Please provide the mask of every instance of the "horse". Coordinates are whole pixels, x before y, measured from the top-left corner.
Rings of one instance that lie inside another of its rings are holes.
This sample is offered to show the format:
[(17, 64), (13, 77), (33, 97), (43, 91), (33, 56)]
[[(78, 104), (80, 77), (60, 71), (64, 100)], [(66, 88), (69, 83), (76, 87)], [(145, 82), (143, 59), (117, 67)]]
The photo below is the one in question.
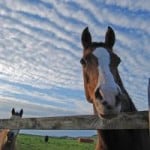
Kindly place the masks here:
[[(83, 49), (83, 55), (80, 61), (82, 65), (83, 78), (85, 95), (88, 102), (93, 104), (94, 115), (95, 114), (102, 118), (110, 114), (118, 114), (121, 112), (134, 112), (138, 111), (124, 86), (118, 71), (118, 67), (121, 62), (120, 57), (114, 52), (113, 47), (115, 43), (115, 33), (113, 29), (109, 25), (105, 34), (105, 38), (104, 42), (93, 42), (91, 34), (87, 26), (84, 30), (81, 35), (81, 41)], [(150, 150), (150, 140), (149, 136), (148, 129), (133, 129), (103, 130), (97, 129), (98, 136), (95, 150)]]
[(45, 143), (47, 143), (49, 139), (49, 136), (46, 135), (44, 138)]
[[(19, 129), (16, 130), (12, 129), (3, 129), (0, 133), (0, 150), (15, 150), (15, 144), (17, 136), (19, 132)], [(12, 114), (11, 119), (15, 119), (22, 118), (23, 113), (23, 109), (21, 109), (19, 113), (14, 111), (16, 110), (13, 108), (12, 110)]]
[(0, 133), (0, 150), (2, 150), (4, 144), (7, 142), (8, 138), (7, 136), (9, 132), (9, 129), (3, 129)]

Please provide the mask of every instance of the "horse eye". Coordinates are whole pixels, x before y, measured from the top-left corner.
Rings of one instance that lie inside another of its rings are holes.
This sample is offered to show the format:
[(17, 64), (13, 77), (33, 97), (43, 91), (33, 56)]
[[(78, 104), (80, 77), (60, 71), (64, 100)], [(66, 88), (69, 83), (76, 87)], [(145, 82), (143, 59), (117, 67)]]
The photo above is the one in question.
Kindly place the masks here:
[(86, 61), (83, 57), (80, 61), (80, 62), (84, 67), (86, 65)]
[(113, 53), (111, 55), (111, 66), (118, 67), (118, 65), (119, 65), (121, 61), (120, 57)]

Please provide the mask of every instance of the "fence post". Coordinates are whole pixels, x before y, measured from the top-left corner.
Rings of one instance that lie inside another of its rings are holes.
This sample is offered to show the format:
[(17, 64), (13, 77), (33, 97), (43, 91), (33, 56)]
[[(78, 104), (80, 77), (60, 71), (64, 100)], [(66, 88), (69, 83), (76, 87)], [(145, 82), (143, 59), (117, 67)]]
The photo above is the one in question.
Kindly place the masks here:
[(148, 90), (148, 101), (149, 113), (149, 136), (150, 134), (150, 79), (149, 77)]

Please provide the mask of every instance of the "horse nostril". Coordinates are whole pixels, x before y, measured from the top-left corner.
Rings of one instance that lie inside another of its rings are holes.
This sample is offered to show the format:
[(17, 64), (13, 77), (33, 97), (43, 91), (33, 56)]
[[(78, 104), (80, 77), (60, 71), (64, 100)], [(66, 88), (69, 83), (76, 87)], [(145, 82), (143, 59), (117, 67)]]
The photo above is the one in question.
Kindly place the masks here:
[(84, 58), (83, 57), (80, 61), (80, 62), (84, 67), (86, 64), (86, 62)]
[(115, 97), (116, 99), (115, 106), (118, 106), (120, 104), (121, 100), (119, 96), (120, 95), (116, 95)]
[(99, 90), (100, 90), (98, 87), (95, 93), (95, 97), (101, 100), (103, 99), (103, 98)]
[(12, 132), (8, 132), (7, 137), (8, 137), (8, 141), (12, 141), (14, 137), (14, 133)]

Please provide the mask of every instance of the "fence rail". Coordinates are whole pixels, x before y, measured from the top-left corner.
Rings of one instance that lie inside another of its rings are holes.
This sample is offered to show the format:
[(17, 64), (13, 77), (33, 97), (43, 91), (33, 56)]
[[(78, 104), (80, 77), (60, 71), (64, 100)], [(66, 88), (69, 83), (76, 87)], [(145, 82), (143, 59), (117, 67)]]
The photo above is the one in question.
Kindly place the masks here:
[(150, 132), (150, 79), (149, 77), (148, 90), (148, 97), (149, 111), (128, 112), (123, 112), (118, 115), (114, 116), (115, 115), (110, 115), (103, 118), (103, 119), (95, 115), (88, 115), (68, 116), (52, 117), (34, 118), (30, 118), (10, 119), (0, 119), (0, 129), (8, 128), (9, 129), (27, 129), (46, 130), (86, 130), (105, 129), (149, 129), (149, 134)]
[(13, 119), (0, 119), (0, 129), (6, 128), (13, 129), (28, 129), (47, 130), (86, 130), (105, 129), (148, 129), (149, 127), (148, 111), (140, 111), (138, 112), (122, 113), (116, 116), (112, 115), (106, 116), (104, 120), (95, 115), (89, 115), (69, 116), (53, 117), (33, 118), (23, 118), (15, 120)]

